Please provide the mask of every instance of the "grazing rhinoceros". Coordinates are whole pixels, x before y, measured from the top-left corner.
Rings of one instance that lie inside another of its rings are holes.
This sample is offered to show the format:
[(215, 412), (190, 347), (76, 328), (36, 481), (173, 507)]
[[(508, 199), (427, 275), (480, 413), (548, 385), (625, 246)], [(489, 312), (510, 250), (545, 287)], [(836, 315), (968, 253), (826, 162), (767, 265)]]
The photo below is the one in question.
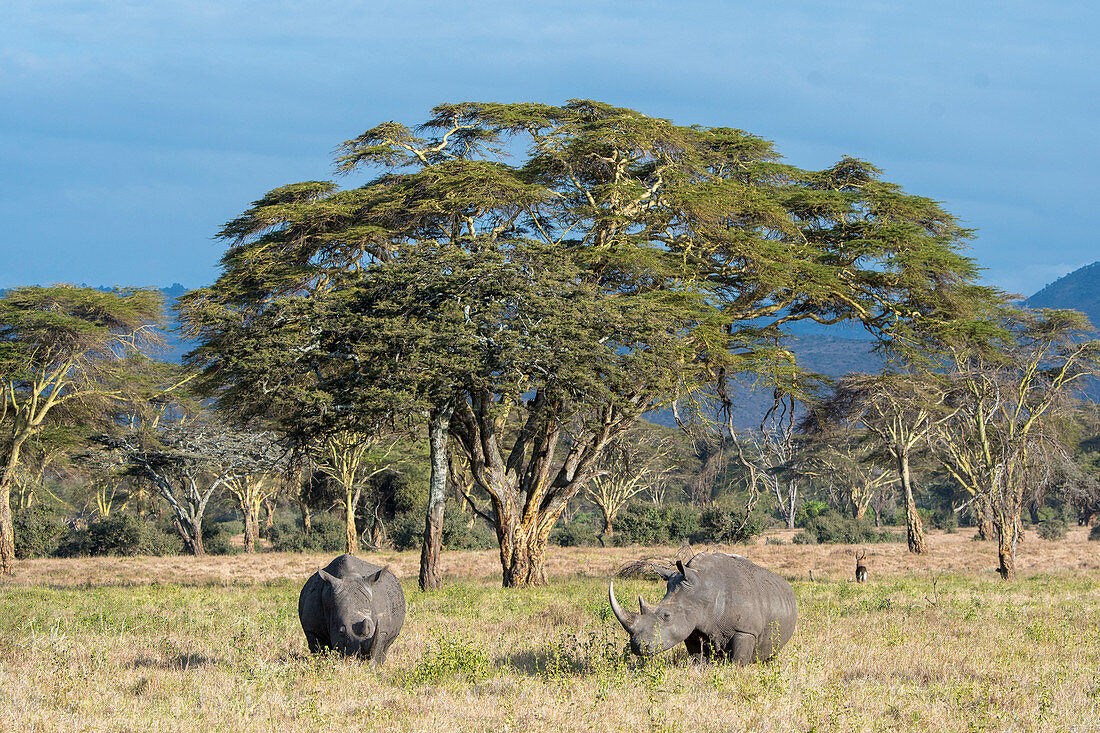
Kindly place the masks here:
[(677, 560), (676, 570), (658, 571), (667, 581), (667, 594), (655, 608), (639, 596), (640, 614), (625, 611), (617, 602), (612, 583), (608, 590), (613, 613), (631, 636), (631, 649), (636, 654), (646, 656), (662, 652), (683, 641), (692, 657), (727, 659), (742, 664), (771, 659), (793, 635), (798, 607), (791, 587), (783, 578), (739, 556), (719, 553), (697, 554), (686, 566)]
[(405, 599), (400, 583), (388, 569), (364, 561), (345, 553), (308, 578), (301, 592), (299, 602), (299, 617), (310, 651), (315, 653), (327, 648), (335, 649), (345, 655), (368, 658), (377, 666), (384, 661), (387, 650), (402, 628), (405, 614)]

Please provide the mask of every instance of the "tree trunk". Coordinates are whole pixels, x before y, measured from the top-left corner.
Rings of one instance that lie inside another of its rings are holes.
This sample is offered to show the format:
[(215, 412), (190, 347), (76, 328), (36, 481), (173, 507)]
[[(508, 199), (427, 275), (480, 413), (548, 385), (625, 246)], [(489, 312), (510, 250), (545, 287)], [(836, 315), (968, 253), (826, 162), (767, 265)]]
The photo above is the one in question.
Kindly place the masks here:
[(7, 454), (0, 470), (0, 576), (9, 576), (13, 574), (16, 557), (15, 551), (13, 519), (10, 502), (10, 498), (15, 468), (18, 464), (21, 447), (23, 440), (16, 437)]
[(1018, 537), (1019, 522), (1018, 517), (1011, 518), (1000, 513), (995, 522), (998, 545), (998, 553), (999, 563), (998, 572), (1004, 580), (1014, 580), (1016, 576), (1015, 557), (1016, 544)]
[(444, 407), (433, 409), (429, 417), (429, 436), (431, 471), (429, 485), (429, 501), (426, 514), (425, 527), (423, 538), (419, 578), (419, 586), (421, 590), (438, 590), (441, 584), (439, 568), (448, 471), (449, 467), (447, 450), (448, 434), (453, 407), (449, 405)]
[(355, 555), (358, 551), (358, 534), (355, 521), (356, 507), (357, 503), (355, 499), (353, 490), (351, 486), (345, 486), (345, 503), (346, 553)]
[(305, 534), (310, 534), (312, 530), (312, 520), (311, 511), (306, 502), (300, 502), (300, 507), (302, 515), (303, 529)]
[(906, 506), (907, 539), (909, 552), (921, 554), (928, 550), (921, 519), (917, 510), (913, 493), (908, 455), (904, 450), (898, 453), (898, 468), (904, 490)]
[(10, 503), (10, 490), (11, 486), (10, 473), (6, 471), (0, 481), (0, 576), (8, 576), (13, 574), (16, 557), (15, 553), (13, 519)]
[(521, 588), (548, 585), (548, 580), (545, 567), (545, 559), (551, 530), (564, 506), (541, 515), (531, 524), (525, 525), (516, 517), (510, 517), (502, 521), (498, 531), (501, 546), (500, 555), (502, 566), (502, 586), (508, 588)]
[(258, 532), (256, 513), (254, 507), (249, 507), (247, 504), (242, 507), (244, 511), (244, 531), (245, 549), (247, 553), (254, 553)]
[(980, 539), (984, 541), (990, 540), (994, 538), (994, 531), (993, 511), (990, 499), (988, 495), (983, 494), (978, 501), (978, 534)]

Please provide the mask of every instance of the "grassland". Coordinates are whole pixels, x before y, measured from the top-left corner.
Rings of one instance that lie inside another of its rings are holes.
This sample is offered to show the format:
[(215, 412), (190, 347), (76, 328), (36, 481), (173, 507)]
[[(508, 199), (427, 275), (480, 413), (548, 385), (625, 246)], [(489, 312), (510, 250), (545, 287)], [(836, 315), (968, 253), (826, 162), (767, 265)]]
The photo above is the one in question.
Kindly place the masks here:
[[(381, 672), (354, 661), (308, 656), (296, 616), (296, 596), (305, 577), (328, 557), (268, 553), (250, 557), (45, 560), (21, 563), (14, 578), (0, 583), (0, 730), (281, 730), (516, 730), (884, 730), (1100, 730), (1100, 560), (1081, 529), (1060, 542), (1045, 542), (1030, 535), (1020, 551), (1021, 580), (1007, 585), (994, 575), (992, 548), (961, 534), (932, 536), (932, 554), (912, 559), (900, 544), (869, 546), (871, 582), (851, 584), (852, 547), (772, 544), (732, 548), (792, 579), (801, 608), (797, 635), (775, 663), (744, 668), (692, 664), (680, 649), (645, 664), (624, 654), (625, 636), (606, 604), (606, 580), (624, 561), (671, 554), (675, 548), (555, 549), (549, 588), (503, 591), (493, 552), (445, 554), (445, 590), (430, 595), (416, 592), (413, 553), (367, 555), (372, 561), (389, 563), (404, 581), (409, 608), (406, 625)], [(620, 597), (661, 597), (658, 582), (621, 579)]]

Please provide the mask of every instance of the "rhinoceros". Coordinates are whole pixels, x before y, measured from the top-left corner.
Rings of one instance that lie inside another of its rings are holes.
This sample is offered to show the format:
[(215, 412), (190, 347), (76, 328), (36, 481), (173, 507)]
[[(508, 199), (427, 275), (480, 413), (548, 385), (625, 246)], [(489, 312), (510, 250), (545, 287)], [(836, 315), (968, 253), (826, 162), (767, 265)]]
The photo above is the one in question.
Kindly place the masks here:
[(367, 562), (348, 554), (338, 557), (307, 579), (299, 598), (299, 617), (310, 651), (316, 653), (328, 648), (349, 656), (366, 658), (379, 666), (384, 660), (388, 649), (402, 628), (405, 615), (405, 599), (400, 583), (388, 569)]
[(772, 659), (793, 635), (797, 616), (797, 605), (792, 589), (784, 579), (740, 556), (717, 553), (696, 554), (686, 565), (677, 560), (676, 570), (658, 571), (667, 581), (667, 593), (659, 604), (652, 606), (639, 596), (640, 614), (622, 609), (616, 598), (612, 582), (609, 588), (609, 599), (616, 618), (630, 634), (631, 649), (636, 655), (649, 656), (669, 649), (683, 641), (693, 658), (708, 658), (733, 661), (741, 664)]

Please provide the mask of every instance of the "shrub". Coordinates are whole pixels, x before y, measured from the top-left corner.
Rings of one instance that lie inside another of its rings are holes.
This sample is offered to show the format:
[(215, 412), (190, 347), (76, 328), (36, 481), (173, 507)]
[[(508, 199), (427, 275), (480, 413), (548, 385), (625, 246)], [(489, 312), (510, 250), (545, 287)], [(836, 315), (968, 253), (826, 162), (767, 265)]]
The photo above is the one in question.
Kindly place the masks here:
[(225, 555), (235, 552), (230, 540), (235, 533), (231, 529), (234, 524), (242, 527), (241, 531), (243, 532), (243, 527), (240, 522), (229, 522), (225, 523), (211, 522), (205, 522), (202, 529), (203, 545), (206, 554)]
[(763, 517), (758, 514), (749, 515), (744, 507), (717, 504), (703, 510), (699, 518), (699, 530), (693, 538), (695, 541), (727, 544), (742, 542), (760, 533), (764, 527)]
[(593, 546), (601, 543), (597, 529), (602, 526), (602, 517), (590, 514), (583, 513), (577, 515), (572, 521), (566, 522), (555, 528), (551, 536), (551, 542), (557, 545), (565, 547), (582, 546)]
[(1093, 541), (1100, 541), (1100, 524), (1091, 528), (1088, 536), (1088, 540)]
[[(482, 520), (476, 517), (471, 527), (468, 515), (458, 511), (445, 511), (442, 532), (442, 543), (444, 548), (452, 550), (471, 549), (490, 549), (497, 546), (495, 532)], [(423, 511), (406, 511), (397, 515), (389, 528), (389, 539), (399, 551), (411, 549), (421, 546), (425, 523), (425, 515)]]
[(276, 521), (269, 534), (273, 549), (277, 551), (292, 552), (343, 552), (346, 548), (346, 532), (344, 520), (328, 512), (321, 512), (313, 515), (310, 534), (305, 532), (299, 521), (288, 519)]
[(94, 556), (113, 555), (118, 556), (178, 554), (182, 549), (182, 541), (179, 537), (166, 533), (154, 524), (132, 514), (116, 513), (91, 523), (84, 529), (72, 530), (57, 552), (70, 556)]
[(37, 504), (13, 512), (13, 523), (16, 557), (20, 559), (49, 556), (55, 553), (68, 531), (64, 518), (41, 504)]
[(795, 534), (792, 538), (792, 544), (818, 544), (817, 537), (804, 530)]
[(895, 541), (899, 538), (892, 532), (878, 530), (867, 517), (856, 519), (831, 508), (805, 520), (804, 532), (819, 543), (831, 544), (836, 543), (852, 544)]
[(1045, 540), (1052, 541), (1063, 540), (1067, 535), (1068, 530), (1066, 524), (1063, 520), (1057, 519), (1048, 519), (1040, 523), (1036, 530), (1039, 537)]
[(695, 507), (687, 504), (669, 503), (658, 505), (647, 503), (633, 503), (625, 506), (620, 510), (613, 524), (615, 529), (613, 540), (616, 545), (642, 544), (647, 545), (676, 543), (693, 538), (700, 530), (699, 510)]

